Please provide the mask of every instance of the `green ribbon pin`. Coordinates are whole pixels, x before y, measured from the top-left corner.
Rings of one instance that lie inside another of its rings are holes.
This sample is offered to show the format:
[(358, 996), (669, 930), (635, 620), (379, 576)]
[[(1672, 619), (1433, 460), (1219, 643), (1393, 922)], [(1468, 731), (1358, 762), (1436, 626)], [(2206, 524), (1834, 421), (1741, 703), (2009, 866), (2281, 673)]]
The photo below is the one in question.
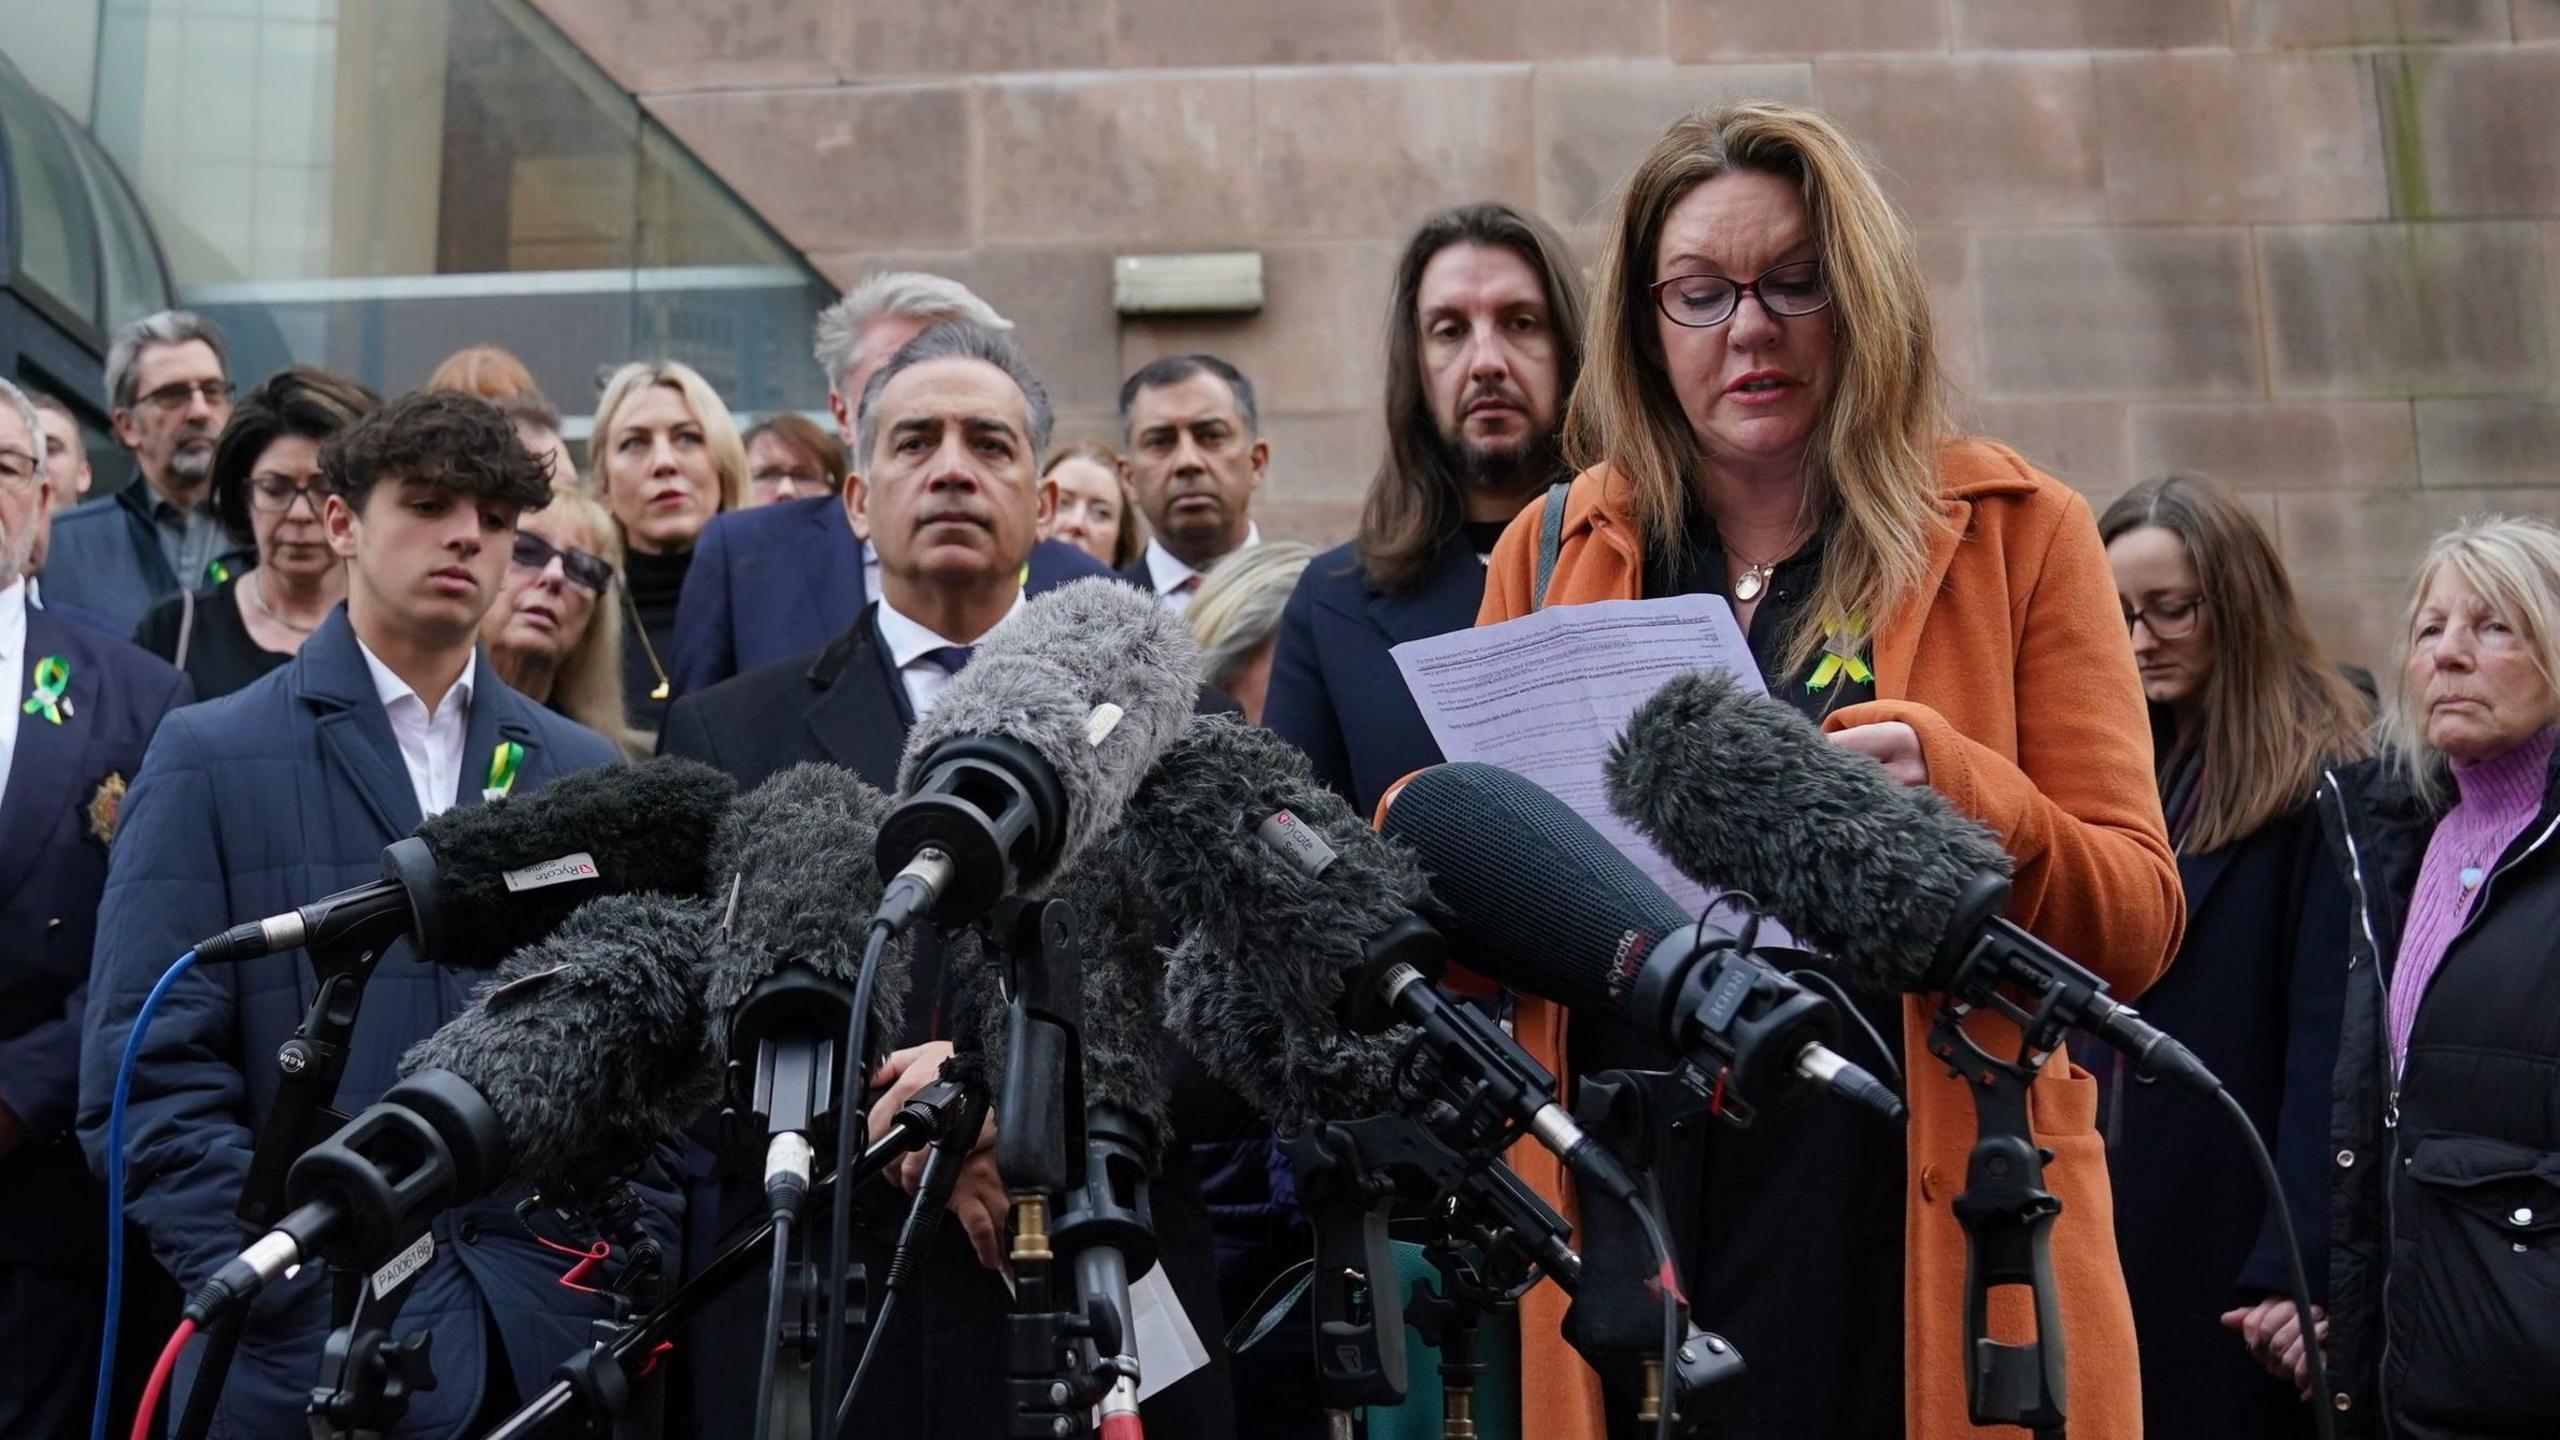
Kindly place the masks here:
[(1827, 688), (1845, 672), (1854, 683), (1864, 684), (1873, 681), (1872, 670), (1858, 652), (1864, 648), (1866, 637), (1863, 613), (1853, 616), (1844, 624), (1834, 621), (1825, 621), (1822, 626), (1824, 638), (1823, 657), (1807, 680), (1808, 692), (1819, 692)]
[(208, 586), (218, 586), (228, 582), (232, 577), (232, 573), (226, 563), (221, 559), (216, 559), (208, 563), (206, 573)]
[(510, 792), (519, 769), (524, 751), (520, 742), (502, 741), (494, 748), (483, 800), (493, 800), (505, 797)]
[(68, 663), (59, 655), (41, 658), (34, 667), (32, 676), (33, 692), (22, 704), (23, 713), (40, 716), (58, 727), (74, 711), (66, 692), (70, 673)]

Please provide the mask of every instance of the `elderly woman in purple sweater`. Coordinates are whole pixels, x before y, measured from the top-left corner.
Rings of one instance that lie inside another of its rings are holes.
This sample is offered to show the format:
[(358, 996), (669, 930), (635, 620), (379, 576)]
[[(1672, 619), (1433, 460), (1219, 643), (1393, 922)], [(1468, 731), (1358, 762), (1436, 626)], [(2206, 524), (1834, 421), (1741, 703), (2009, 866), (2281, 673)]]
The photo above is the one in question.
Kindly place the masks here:
[[(2492, 518), (2464, 522), (2431, 544), (2420, 563), (2407, 616), (2405, 667), (2383, 722), (2384, 754), (2326, 777), (2322, 799), (2356, 904), (2333, 1113), (2330, 1309), (2312, 1328), (2326, 1341), (2330, 1406), (2340, 1434), (2450, 1440), (2454, 1437), (2560, 1435), (2560, 837), (2560, 793), (2552, 764), (2560, 723), (2560, 530), (2538, 521)], [(2269, 1366), (2308, 1389), (2304, 1337), (2288, 1306), (2246, 1336)]]

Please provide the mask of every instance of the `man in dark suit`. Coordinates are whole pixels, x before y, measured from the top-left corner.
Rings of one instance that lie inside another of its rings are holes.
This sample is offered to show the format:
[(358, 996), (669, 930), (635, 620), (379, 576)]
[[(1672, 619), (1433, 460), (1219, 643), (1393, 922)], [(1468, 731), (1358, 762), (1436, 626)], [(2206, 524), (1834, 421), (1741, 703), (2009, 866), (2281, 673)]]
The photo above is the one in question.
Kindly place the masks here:
[[(86, 1436), (103, 1313), (105, 1200), (73, 1138), (81, 1026), (88, 993), (92, 937), (120, 800), (164, 714), (193, 698), (184, 674), (116, 636), (28, 605), (23, 570), (50, 503), (38, 417), (24, 392), (0, 379), (0, 780), (0, 977), (0, 1350), (12, 1358), (0, 1371), (0, 1435), (41, 1440)], [(175, 1321), (177, 1296), (165, 1276), (144, 1259), (128, 1264), (117, 1400), (126, 1410), (135, 1402), (159, 1337)]]
[(1120, 574), (1154, 591), (1178, 614), (1184, 611), (1216, 561), (1261, 539), (1249, 509), (1267, 474), (1271, 445), (1260, 435), (1257, 398), (1251, 381), (1225, 360), (1209, 354), (1184, 354), (1157, 359), (1129, 376), (1119, 394), (1131, 489), (1152, 530), (1146, 547)]
[[(233, 695), (171, 715), (154, 741), (128, 798), (108, 875), (81, 1056), (79, 1132), (95, 1170), (105, 1171), (109, 1099), (138, 1006), (168, 965), (200, 937), (379, 877), (381, 850), (430, 815), (614, 761), (611, 743), (505, 687), (475, 644), (479, 623), (506, 575), (518, 513), (549, 501), (548, 473), (495, 408), (468, 394), (407, 395), (362, 419), (324, 447), (326, 537), (348, 568), (348, 595), (289, 663)], [(303, 1019), (317, 984), (308, 955), (300, 951), (189, 971), (171, 987), (141, 1046), (124, 1127), (125, 1207), (180, 1286), (195, 1287), (245, 1243), (234, 1217), (257, 1134), (279, 1091), (278, 1049)], [(437, 1387), (413, 1395), (401, 1436), (477, 1433), (545, 1384), (559, 1361), (584, 1346), (606, 1303), (561, 1283), (566, 1266), (516, 1218), (517, 1193), (450, 1207), (432, 1223), (433, 1252), (401, 1310), (398, 1329), (430, 1337)], [(217, 1434), (298, 1435), (332, 1318), (327, 1266), (310, 1263), (270, 1288), (251, 1313), (221, 1395)], [(479, 977), (411, 955), (403, 942), (380, 959), (365, 992), (335, 1104), (351, 1113), (379, 1097), (408, 1047), (462, 1011)], [(658, 1176), (634, 1176), (666, 1246), (676, 1243), (680, 1201)], [(193, 1375), (192, 1359), (180, 1364), (178, 1405)]]
[[(892, 790), (909, 728), (935, 701), (977, 641), (1025, 603), (1020, 574), (1042, 516), (1037, 461), (1047, 442), (1051, 416), (1045, 393), (1010, 340), (971, 325), (938, 325), (901, 350), (860, 392), (854, 454), (862, 516), (882, 558), (880, 593), (846, 632), (816, 654), (776, 663), (675, 701), (659, 749), (716, 765), (749, 787), (798, 762), (825, 761), (848, 767), (882, 790)], [(956, 1439), (1003, 1434), (1006, 1288), (999, 1277), (1008, 1200), (986, 1148), (965, 1169), (944, 1224), (859, 1399), (863, 1433)], [(1148, 1399), (1144, 1414), (1160, 1433), (1221, 1440), (1233, 1427), (1206, 1219), (1190, 1172), (1177, 1163), (1153, 1187), (1165, 1272), (1213, 1357), (1209, 1365)], [(694, 1333), (697, 1432), (738, 1434), (751, 1399), (737, 1374), (753, 1374), (763, 1287), (739, 1285)], [(882, 1075), (875, 1125), (936, 1072), (951, 1047), (936, 1028), (946, 977), (932, 948), (917, 947), (907, 1028)], [(863, 1258), (879, 1274), (907, 1198), (870, 1186), (859, 1199)], [(762, 1217), (757, 1181), (712, 1169), (702, 1174), (693, 1196), (739, 1222)], [(698, 1222), (697, 1241), (717, 1239)]]
[(1367, 813), (1395, 780), (1442, 759), (1389, 651), (1398, 643), (1473, 626), (1482, 597), (1485, 557), (1513, 517), (1558, 481), (1569, 479), (1557, 439), (1561, 409), (1578, 375), (1582, 300), (1571, 255), (1548, 224), (1498, 203), (1482, 202), (1439, 212), (1413, 236), (1396, 272), (1385, 405), (1389, 449), (1369, 487), (1358, 538), (1312, 561), (1284, 611), (1267, 692), (1263, 723), (1304, 750), (1321, 779)]
[(141, 318), (117, 330), (105, 366), (117, 437), (133, 454), (139, 476), (129, 486), (63, 511), (55, 525), (45, 589), (54, 598), (101, 617), (127, 635), (154, 603), (179, 590), (214, 585), (225, 567), (239, 570), (254, 558), (234, 545), (208, 503), (213, 443), (229, 417), (231, 389), (223, 340), (215, 326), (188, 311), (166, 311)]
[[(878, 594), (878, 557), (856, 525), (858, 477), (842, 495), (813, 496), (716, 515), (702, 531), (679, 598), (672, 680), (674, 693), (681, 696), (774, 661), (812, 652), (843, 632)], [(910, 341), (934, 323), (959, 320), (1001, 334), (1013, 326), (966, 287), (944, 277), (906, 271), (871, 275), (820, 315), (816, 328), (816, 358), (830, 379), (829, 402), (840, 436), (848, 447), (856, 441), (853, 411), (868, 380)], [(1024, 572), (1024, 589), (1033, 595), (1072, 579), (1111, 572), (1071, 545), (1042, 541), (1031, 548)]]

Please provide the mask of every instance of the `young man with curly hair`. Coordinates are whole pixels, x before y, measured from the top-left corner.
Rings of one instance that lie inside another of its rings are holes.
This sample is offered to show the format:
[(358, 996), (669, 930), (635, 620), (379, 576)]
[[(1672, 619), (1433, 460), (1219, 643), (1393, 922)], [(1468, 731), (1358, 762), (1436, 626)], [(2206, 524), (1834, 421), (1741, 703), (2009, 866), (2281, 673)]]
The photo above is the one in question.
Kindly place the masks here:
[[(400, 397), (332, 438), (322, 452), (327, 542), (348, 567), (347, 597), (288, 663), (234, 694), (172, 714), (153, 740), (125, 801), (101, 907), (81, 1060), (79, 1131), (94, 1170), (105, 1171), (107, 1114), (117, 1067), (138, 1007), (166, 966), (199, 937), (377, 878), (382, 849), (431, 815), (614, 761), (609, 742), (505, 687), (476, 647), (476, 631), (509, 566), (519, 514), (548, 502), (548, 475), (497, 410), (474, 396), (434, 391)], [(300, 951), (190, 971), (171, 987), (140, 1049), (124, 1131), (125, 1207), (181, 1290), (193, 1289), (243, 1245), (233, 1212), (280, 1079), (275, 1055), (303, 1017), (316, 983), (308, 956)], [(401, 1435), (477, 1433), (540, 1388), (607, 1310), (597, 1296), (560, 1285), (563, 1263), (535, 1243), (504, 1194), (449, 1209), (433, 1223), (434, 1252), (402, 1308), (396, 1329), (430, 1334), (437, 1387), (412, 1396)], [(270, 1289), (251, 1313), (219, 1402), (223, 1434), (298, 1434), (331, 1324), (330, 1281), (316, 1262)], [(429, 964), (401, 943), (382, 957), (367, 987), (335, 1105), (353, 1114), (389, 1086), (402, 1052), (462, 1009), (475, 977)], [(678, 1201), (654, 1174), (641, 1186), (672, 1249)], [(179, 1369), (178, 1406), (195, 1378), (193, 1354)]]

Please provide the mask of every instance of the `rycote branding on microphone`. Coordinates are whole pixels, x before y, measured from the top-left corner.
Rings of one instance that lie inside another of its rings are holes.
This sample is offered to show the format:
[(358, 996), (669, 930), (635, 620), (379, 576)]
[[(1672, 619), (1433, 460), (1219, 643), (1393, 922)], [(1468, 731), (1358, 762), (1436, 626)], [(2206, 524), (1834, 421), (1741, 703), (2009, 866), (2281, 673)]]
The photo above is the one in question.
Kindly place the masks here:
[(589, 852), (580, 851), (503, 873), (502, 879), (506, 889), (512, 893), (579, 881), (601, 879), (600, 871)]
[(1283, 808), (1261, 823), (1256, 832), (1261, 841), (1309, 879), (1320, 877), (1337, 857), (1337, 853), (1325, 840), (1290, 811)]

